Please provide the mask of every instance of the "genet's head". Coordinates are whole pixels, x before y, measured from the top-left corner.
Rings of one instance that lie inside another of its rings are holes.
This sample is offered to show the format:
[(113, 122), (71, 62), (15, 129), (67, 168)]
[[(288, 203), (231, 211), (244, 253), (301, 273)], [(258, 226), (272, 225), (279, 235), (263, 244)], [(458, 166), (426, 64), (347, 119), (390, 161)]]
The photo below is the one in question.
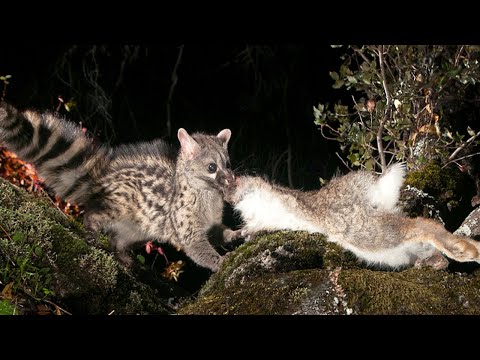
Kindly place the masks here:
[(181, 170), (185, 172), (188, 181), (192, 187), (203, 190), (209, 190), (216, 189), (223, 192), (224, 188), (232, 185), (235, 181), (235, 177), (231, 167), (228, 151), (228, 144), (232, 132), (228, 129), (221, 130), (217, 135), (208, 135), (200, 133), (195, 133), (190, 136), (185, 129), (180, 128), (177, 135), (181, 145), (179, 157), (182, 168)]

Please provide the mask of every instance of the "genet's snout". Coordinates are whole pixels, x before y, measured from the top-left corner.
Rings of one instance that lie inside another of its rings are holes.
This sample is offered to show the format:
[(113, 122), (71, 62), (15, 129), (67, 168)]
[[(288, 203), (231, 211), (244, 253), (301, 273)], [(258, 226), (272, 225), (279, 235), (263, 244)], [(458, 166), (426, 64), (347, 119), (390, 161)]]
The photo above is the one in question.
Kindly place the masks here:
[(234, 173), (230, 170), (226, 170), (228, 171), (219, 172), (217, 175), (217, 181), (220, 186), (227, 187), (231, 186), (235, 184), (235, 177)]
[(234, 185), (235, 183), (235, 174), (234, 176), (233, 172), (229, 171), (230, 172), (225, 173), (225, 175), (223, 179), (224, 185), (229, 186)]

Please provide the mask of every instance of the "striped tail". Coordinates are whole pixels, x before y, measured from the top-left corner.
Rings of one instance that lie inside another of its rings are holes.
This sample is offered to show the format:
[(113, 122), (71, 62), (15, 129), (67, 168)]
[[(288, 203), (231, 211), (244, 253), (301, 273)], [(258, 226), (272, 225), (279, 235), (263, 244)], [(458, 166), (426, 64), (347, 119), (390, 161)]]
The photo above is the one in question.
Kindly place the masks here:
[(80, 127), (51, 113), (40, 113), (33, 111), (20, 112), (3, 101), (0, 105), (0, 144), (18, 155), (21, 159), (34, 165), (41, 178), (45, 181), (46, 185), (50, 188), (61, 198), (80, 205), (85, 204), (92, 194), (93, 186), (108, 158), (108, 148), (101, 146), (97, 146), (84, 133)]

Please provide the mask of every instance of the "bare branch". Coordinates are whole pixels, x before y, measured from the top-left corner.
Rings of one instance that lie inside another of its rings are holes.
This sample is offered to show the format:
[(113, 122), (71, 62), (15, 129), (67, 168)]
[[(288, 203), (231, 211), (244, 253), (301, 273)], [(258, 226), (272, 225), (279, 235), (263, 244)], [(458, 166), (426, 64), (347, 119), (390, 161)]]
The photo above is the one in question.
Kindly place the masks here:
[(340, 133), (338, 132), (326, 124), (324, 124), (320, 126), (321, 135), (326, 139), (329, 140), (338, 140), (335, 138), (333, 138), (325, 135), (323, 131), (323, 127), (325, 126), (331, 130), (332, 131), (338, 134)]
[(73, 314), (64, 309), (59, 306), (51, 301), (47, 299), (41, 299), (41, 301), (43, 301), (54, 306), (57, 309), (63, 312), (68, 315), (72, 315)]
[[(363, 126), (367, 127), (366, 126), (364, 122), (363, 119), (363, 118), (360, 111), (357, 108), (357, 113)], [(355, 99), (354, 95), (352, 95), (352, 99), (356, 107), (357, 105), (358, 107), (358, 105)]]
[(470, 138), (464, 143), (460, 146), (450, 155), (448, 159), (449, 161), (455, 159), (455, 156), (462, 150), (471, 144), (474, 140), (480, 136), (480, 131)]
[(377, 134), (377, 143), (381, 164), (382, 173), (386, 170), (387, 165), (386, 163), (383, 145), (382, 139), (383, 131), (384, 126), (385, 122), (391, 118), (391, 96), (388, 87), (386, 79), (385, 71), (384, 58), (384, 45), (380, 45), (378, 51), (380, 69), (381, 71), (382, 83), (386, 97), (386, 105), (384, 117), (379, 122), (379, 128)]
[(360, 55), (365, 62), (370, 66), (371, 62), (366, 56), (363, 52), (363, 51), (355, 47), (352, 47), (353, 50)]
[(462, 52), (464, 48), (464, 45), (462, 45), (459, 50), (455, 58), (455, 60), (454, 65), (457, 66)]
[(375, 158), (377, 157), (372, 157), (372, 158), (374, 161), (376, 165), (377, 166), (381, 168), (381, 163)]
[(338, 153), (339, 152), (335, 152), (336, 155), (347, 168), (351, 171), (353, 171), (343, 159)]
[(478, 153), (471, 154), (463, 157), (457, 158), (447, 162), (446, 164), (441, 167), (442, 169), (449, 165), (449, 164), (454, 163), (460, 160), (461, 160), (478, 155), (480, 155), (480, 152), (476, 152)]

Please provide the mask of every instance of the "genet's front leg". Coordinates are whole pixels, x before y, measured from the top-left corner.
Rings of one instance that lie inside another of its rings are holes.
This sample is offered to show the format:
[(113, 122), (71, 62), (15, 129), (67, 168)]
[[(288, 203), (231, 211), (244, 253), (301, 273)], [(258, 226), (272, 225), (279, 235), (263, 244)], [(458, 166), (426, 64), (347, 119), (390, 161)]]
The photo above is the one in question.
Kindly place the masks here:
[(198, 234), (191, 237), (192, 238), (187, 239), (182, 243), (182, 247), (186, 255), (191, 259), (197, 264), (201, 266), (209, 269), (213, 271), (213, 272), (217, 272), (219, 268), (221, 263), (222, 257), (214, 248), (210, 243), (206, 235), (204, 234)]

